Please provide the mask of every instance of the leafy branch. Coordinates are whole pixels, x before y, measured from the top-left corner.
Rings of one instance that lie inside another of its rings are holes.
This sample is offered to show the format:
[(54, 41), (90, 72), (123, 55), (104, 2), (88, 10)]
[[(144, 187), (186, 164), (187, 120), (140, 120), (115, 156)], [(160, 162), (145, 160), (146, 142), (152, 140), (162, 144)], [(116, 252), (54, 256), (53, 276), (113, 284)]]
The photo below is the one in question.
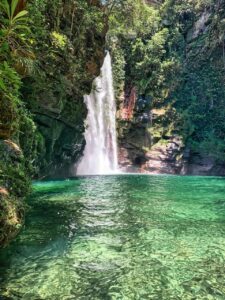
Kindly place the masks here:
[(24, 32), (30, 32), (30, 31), (29, 27), (25, 24), (27, 23), (27, 19), (26, 15), (28, 14), (28, 10), (22, 10), (18, 12), (16, 11), (19, 1), (20, 0), (12, 0), (10, 5), (8, 1), (9, 0), (2, 0), (2, 3), (0, 3), (0, 7), (2, 10), (5, 16), (3, 20), (3, 23), (0, 29), (1, 34), (0, 37), (0, 46), (1, 48), (6, 41), (10, 47), (13, 48), (17, 48), (22, 41), (24, 44)]

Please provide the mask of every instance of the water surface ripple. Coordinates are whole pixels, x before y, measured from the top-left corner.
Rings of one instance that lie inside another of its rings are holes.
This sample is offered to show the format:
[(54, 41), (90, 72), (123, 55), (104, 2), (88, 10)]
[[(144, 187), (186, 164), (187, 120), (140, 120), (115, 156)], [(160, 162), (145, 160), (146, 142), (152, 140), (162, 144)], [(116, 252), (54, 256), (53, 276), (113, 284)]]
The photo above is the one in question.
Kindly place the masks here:
[(78, 178), (73, 180), (40, 182), (34, 183), (34, 192), (29, 201), (30, 209), (28, 213), (25, 227), (19, 237), (6, 249), (0, 251), (0, 299), (47, 300), (90, 300), (100, 300), (185, 299), (225, 299), (225, 179), (217, 177), (199, 177), (120, 175), (118, 176), (99, 176)]

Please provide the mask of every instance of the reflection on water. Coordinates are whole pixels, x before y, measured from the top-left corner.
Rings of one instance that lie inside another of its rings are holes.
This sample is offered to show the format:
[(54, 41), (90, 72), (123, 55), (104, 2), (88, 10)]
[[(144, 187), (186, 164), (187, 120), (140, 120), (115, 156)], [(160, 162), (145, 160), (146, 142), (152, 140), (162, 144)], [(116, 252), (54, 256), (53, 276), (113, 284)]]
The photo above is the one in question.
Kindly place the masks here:
[(124, 300), (151, 299), (225, 299), (225, 179), (221, 178), (156, 176), (125, 176), (88, 177), (65, 181), (43, 182), (34, 184), (35, 191), (29, 201), (30, 209), (23, 232), (13, 244), (0, 252), (0, 299), (49, 300), (84, 299), (120, 299)]

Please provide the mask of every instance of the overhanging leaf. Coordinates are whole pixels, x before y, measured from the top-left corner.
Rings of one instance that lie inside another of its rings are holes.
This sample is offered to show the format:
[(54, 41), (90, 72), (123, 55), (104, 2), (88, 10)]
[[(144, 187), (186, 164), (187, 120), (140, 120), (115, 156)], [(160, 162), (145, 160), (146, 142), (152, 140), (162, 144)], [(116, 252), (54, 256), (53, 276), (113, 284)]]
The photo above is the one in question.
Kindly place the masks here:
[(21, 11), (13, 18), (12, 22), (14, 23), (14, 22), (28, 14), (28, 11), (24, 10), (22, 11)]

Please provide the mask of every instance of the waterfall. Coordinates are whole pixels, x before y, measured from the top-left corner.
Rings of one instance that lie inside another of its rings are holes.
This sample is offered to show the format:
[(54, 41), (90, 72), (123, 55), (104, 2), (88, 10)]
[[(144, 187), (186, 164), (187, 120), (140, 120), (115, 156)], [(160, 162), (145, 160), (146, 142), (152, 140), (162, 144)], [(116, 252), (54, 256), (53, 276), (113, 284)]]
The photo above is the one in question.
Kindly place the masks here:
[(84, 95), (84, 101), (87, 107), (88, 111), (85, 134), (86, 145), (84, 150), (84, 154), (79, 163), (77, 169), (77, 175), (81, 175), (110, 174), (114, 173), (117, 169), (118, 164), (117, 157), (116, 125), (116, 105), (114, 96), (111, 60), (109, 51), (106, 56), (102, 67), (100, 76), (94, 80), (91, 95)]

